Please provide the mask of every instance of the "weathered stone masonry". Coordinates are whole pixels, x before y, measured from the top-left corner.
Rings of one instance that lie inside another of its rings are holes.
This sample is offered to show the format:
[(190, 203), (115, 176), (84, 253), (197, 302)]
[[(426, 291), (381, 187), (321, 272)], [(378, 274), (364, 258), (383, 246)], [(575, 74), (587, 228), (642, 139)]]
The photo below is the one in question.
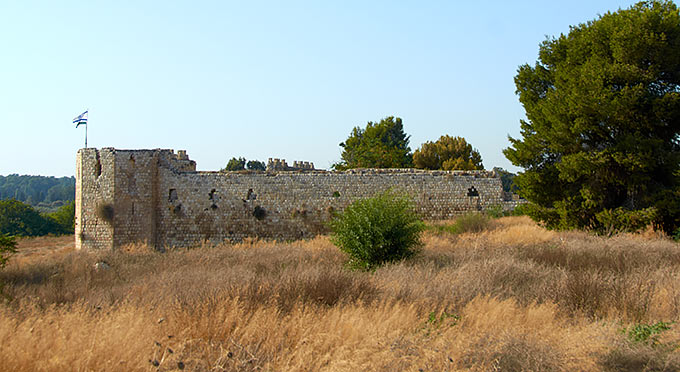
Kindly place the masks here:
[(418, 213), (426, 220), (446, 219), (465, 213), (503, 204), (501, 180), (488, 171), (426, 171), (410, 169), (362, 169), (339, 172), (311, 170), (255, 172), (197, 172), (195, 162), (189, 159), (184, 151), (162, 150), (127, 150), (86, 148), (78, 151), (76, 177), (76, 249), (111, 249), (134, 243), (145, 242), (159, 249), (175, 246), (190, 246), (207, 242), (237, 241), (247, 237), (279, 239), (294, 239), (308, 237), (326, 231), (325, 224), (333, 212), (341, 210), (358, 198), (369, 197), (380, 191), (390, 188), (410, 194), (416, 203)]

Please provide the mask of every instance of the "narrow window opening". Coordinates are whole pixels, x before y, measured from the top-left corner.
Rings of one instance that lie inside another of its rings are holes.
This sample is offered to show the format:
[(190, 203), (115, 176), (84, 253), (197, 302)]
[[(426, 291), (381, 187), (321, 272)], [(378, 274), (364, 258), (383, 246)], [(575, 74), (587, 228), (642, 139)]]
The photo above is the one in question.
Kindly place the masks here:
[(254, 193), (252, 188), (250, 188), (247, 193), (246, 200), (256, 200), (257, 195)]
[(97, 150), (96, 155), (95, 173), (95, 177), (97, 177), (97, 178), (101, 175), (102, 169), (101, 162), (99, 154), (99, 153)]
[(210, 209), (215, 210), (218, 208), (217, 203), (219, 200), (219, 196), (216, 190), (217, 189), (212, 189), (209, 194), (209, 199), (211, 202), (211, 204)]

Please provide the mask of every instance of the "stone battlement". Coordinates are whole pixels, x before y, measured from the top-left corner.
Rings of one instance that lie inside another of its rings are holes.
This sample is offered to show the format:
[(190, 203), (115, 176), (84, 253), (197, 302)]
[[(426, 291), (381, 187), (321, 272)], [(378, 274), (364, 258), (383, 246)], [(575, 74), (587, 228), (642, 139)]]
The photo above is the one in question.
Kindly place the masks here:
[(417, 212), (426, 220), (439, 220), (504, 204), (501, 181), (493, 171), (431, 171), (411, 169), (354, 169), (340, 172), (315, 170), (312, 163), (294, 162), (292, 168), (282, 159), (270, 159), (266, 172), (196, 172), (196, 165), (185, 152), (165, 149), (147, 150), (130, 150), (85, 148), (78, 151), (76, 177), (76, 249), (111, 249), (134, 243), (145, 242), (159, 249), (176, 246), (190, 246), (206, 242), (238, 241), (248, 237), (275, 239), (292, 239), (303, 238), (326, 232), (326, 223), (336, 211), (340, 211), (355, 200), (372, 196), (383, 190), (392, 189), (409, 194), (414, 200)]
[(294, 161), (292, 168), (288, 165), (285, 159), (269, 158), (266, 167), (267, 172), (280, 171), (285, 171), (308, 170), (314, 170), (314, 164), (309, 162), (303, 161)]

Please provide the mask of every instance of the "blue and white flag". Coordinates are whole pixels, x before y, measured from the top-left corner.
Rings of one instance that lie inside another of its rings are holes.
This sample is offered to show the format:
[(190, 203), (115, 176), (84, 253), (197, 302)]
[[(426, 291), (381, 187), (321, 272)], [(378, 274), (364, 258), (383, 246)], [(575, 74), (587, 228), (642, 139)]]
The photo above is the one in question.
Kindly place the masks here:
[(81, 114), (73, 119), (73, 123), (77, 124), (76, 125), (76, 129), (80, 124), (87, 124), (88, 116), (88, 111), (86, 111)]

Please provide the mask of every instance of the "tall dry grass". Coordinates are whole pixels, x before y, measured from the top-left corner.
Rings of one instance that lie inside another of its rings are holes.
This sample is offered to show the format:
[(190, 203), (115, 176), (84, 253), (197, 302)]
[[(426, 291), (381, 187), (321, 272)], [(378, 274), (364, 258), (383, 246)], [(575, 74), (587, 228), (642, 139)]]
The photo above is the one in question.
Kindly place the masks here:
[[(396, 371), (680, 371), (680, 332), (675, 325), (661, 335), (658, 345), (630, 341), (622, 331), (636, 323), (673, 322), (680, 318), (680, 245), (659, 237), (626, 235), (604, 238), (576, 232), (562, 233), (548, 232), (523, 217), (511, 217), (492, 221), (483, 232), (453, 235), (445, 232), (427, 232), (423, 252), (413, 260), (383, 267), (372, 273), (346, 271), (343, 256), (325, 237), (288, 243), (259, 242), (154, 252), (141, 245), (114, 252), (37, 255), (12, 261), (0, 275), (12, 300), (0, 307), (0, 369), (18, 371), (104, 370), (291, 371), (340, 371), (351, 370)], [(95, 262), (106, 262), (110, 269), (95, 269)]]

